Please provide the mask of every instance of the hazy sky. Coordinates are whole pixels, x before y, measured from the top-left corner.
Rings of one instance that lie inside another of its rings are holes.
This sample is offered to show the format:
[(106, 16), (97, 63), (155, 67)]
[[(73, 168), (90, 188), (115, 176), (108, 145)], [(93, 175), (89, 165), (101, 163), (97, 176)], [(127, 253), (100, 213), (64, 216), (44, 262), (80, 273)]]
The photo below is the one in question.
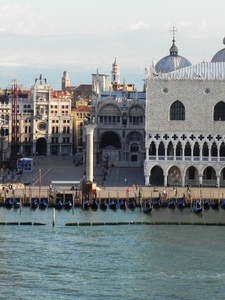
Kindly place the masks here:
[(11, 79), (17, 79), (19, 84), (29, 88), (37, 76), (41, 73), (55, 89), (61, 89), (61, 78), (64, 70), (68, 71), (72, 85), (91, 84), (91, 75), (98, 67), (99, 73), (110, 75), (112, 63), (116, 57), (120, 67), (121, 77), (121, 83), (125, 79), (126, 83), (135, 83), (138, 89), (142, 89), (145, 67), (150, 65), (153, 59), (156, 61), (169, 54), (169, 49), (172, 43), (171, 27), (175, 26), (177, 30), (176, 35), (176, 43), (180, 55), (185, 57), (193, 64), (203, 61), (210, 61), (215, 53), (224, 47), (222, 42), (225, 35), (225, 16), (225, 1), (219, 0), (210, 1), (206, 0), (120, 0), (109, 1), (105, 0), (0, 0), (0, 87), (4, 88), (11, 85)]

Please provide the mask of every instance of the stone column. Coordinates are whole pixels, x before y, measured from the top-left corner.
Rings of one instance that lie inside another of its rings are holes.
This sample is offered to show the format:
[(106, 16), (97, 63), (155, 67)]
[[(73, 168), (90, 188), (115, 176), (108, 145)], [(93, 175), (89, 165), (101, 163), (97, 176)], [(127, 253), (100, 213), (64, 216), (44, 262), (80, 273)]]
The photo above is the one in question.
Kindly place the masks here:
[(95, 124), (86, 124), (88, 125), (84, 125), (84, 126), (86, 130), (86, 135), (87, 139), (86, 144), (86, 180), (94, 181), (93, 180), (93, 154), (94, 150), (93, 147), (93, 143), (94, 129), (95, 129), (97, 125)]
[(220, 185), (220, 175), (216, 175), (217, 179), (216, 187), (218, 187), (219, 189)]
[(146, 148), (146, 161), (149, 161), (149, 148)]
[(167, 183), (168, 174), (164, 174), (164, 186), (167, 187), (168, 181)]

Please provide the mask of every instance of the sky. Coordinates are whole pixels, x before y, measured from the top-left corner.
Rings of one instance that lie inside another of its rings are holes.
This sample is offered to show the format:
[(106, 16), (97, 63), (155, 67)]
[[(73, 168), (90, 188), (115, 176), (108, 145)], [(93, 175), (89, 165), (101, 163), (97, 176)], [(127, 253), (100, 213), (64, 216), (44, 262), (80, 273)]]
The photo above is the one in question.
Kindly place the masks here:
[(83, 84), (91, 84), (91, 74), (96, 73), (97, 68), (99, 73), (111, 76), (112, 65), (116, 57), (120, 70), (120, 76), (121, 82), (134, 83), (139, 91), (143, 88), (143, 81), (145, 74), (145, 68), (151, 65), (153, 60), (157, 63), (160, 59), (169, 54), (169, 49), (172, 44), (172, 27), (176, 28), (175, 38), (178, 49), (180, 55), (186, 58), (193, 64), (211, 60), (215, 53), (224, 48), (223, 41), (225, 34), (225, 20), (224, 16), (225, 4), (224, 0), (136, 0), (65, 0), (61, 1), (51, 0), (0, 0), (0, 88), (10, 87), (12, 80), (16, 79), (19, 85), (29, 89), (37, 77), (41, 74), (54, 89), (61, 89), (61, 80), (64, 70), (68, 71), (71, 85), (76, 86)]

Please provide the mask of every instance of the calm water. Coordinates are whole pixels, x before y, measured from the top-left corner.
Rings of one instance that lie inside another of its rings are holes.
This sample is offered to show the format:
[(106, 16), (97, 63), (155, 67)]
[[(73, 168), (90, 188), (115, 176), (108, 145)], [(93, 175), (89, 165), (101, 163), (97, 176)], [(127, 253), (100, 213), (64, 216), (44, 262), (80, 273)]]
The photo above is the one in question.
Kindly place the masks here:
[(153, 210), (152, 215), (145, 215), (138, 210), (96, 212), (90, 211), (85, 212), (80, 209), (76, 209), (74, 214), (63, 210), (56, 213), (56, 226), (52, 228), (52, 209), (31, 211), (25, 207), (21, 214), (19, 210), (0, 208), (0, 222), (18, 221), (44, 222), (47, 226), (0, 226), (0, 277), (1, 299), (94, 299), (98, 300), (107, 299), (130, 300), (145, 299), (210, 299), (224, 299), (225, 291), (225, 271), (224, 264), (225, 256), (224, 245), (225, 237), (224, 233), (225, 227), (214, 226), (140, 225), (106, 226), (79, 226), (71, 227), (65, 226), (66, 222), (99, 221), (193, 221), (224, 222), (225, 218), (225, 211), (204, 211), (202, 216), (197, 216), (188, 209), (172, 211), (168, 209)]

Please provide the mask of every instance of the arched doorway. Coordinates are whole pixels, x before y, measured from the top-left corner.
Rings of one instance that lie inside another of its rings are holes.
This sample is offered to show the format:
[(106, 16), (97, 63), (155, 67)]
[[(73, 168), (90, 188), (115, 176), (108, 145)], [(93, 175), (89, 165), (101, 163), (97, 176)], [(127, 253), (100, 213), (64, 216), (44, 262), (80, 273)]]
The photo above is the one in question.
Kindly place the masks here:
[(101, 153), (100, 151), (100, 156), (98, 159), (97, 163), (104, 165), (108, 168), (108, 164), (115, 165), (116, 165), (117, 162), (119, 158), (119, 151), (121, 148), (121, 144), (119, 136), (115, 133), (111, 131), (105, 132), (102, 136), (100, 143), (100, 147)]
[(108, 132), (104, 133), (101, 139), (100, 146), (100, 148), (104, 148), (110, 146), (112, 146), (116, 148), (121, 148), (121, 145), (119, 136), (115, 133), (111, 131), (106, 131)]
[(161, 167), (159, 166), (154, 166), (151, 171), (150, 182), (151, 185), (154, 186), (163, 186), (164, 184), (164, 180), (163, 171)]
[(39, 138), (38, 140), (37, 138), (36, 147), (36, 153), (39, 155), (46, 155), (47, 151), (47, 143), (45, 138)]

